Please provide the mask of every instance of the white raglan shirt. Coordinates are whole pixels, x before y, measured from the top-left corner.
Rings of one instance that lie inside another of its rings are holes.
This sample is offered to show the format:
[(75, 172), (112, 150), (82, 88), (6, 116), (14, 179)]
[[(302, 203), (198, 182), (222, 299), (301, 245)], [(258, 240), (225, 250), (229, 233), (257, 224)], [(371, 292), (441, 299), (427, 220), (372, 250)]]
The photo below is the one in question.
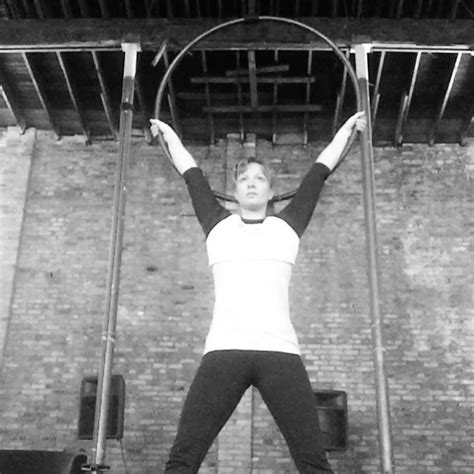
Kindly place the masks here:
[(326, 166), (316, 162), (301, 183), (294, 198), (282, 211), (265, 219), (250, 221), (242, 219), (238, 214), (232, 214), (217, 202), (200, 168), (191, 168), (184, 173), (195, 211), (206, 236), (206, 244), (209, 262), (214, 278), (215, 297), (212, 321), (206, 340), (204, 353), (219, 350), (251, 350), (272, 351), (296, 354), (300, 353), (298, 341), (290, 316), (289, 299), (289, 287), (292, 270), (298, 252), (299, 240), (310, 220), (325, 180), (330, 172)]

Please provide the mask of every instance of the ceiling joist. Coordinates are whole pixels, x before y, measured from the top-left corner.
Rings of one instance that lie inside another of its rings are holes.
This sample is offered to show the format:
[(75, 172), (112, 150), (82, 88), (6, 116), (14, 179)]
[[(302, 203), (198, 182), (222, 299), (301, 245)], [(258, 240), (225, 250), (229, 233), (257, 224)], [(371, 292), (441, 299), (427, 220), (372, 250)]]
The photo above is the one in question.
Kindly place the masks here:
[(21, 132), (24, 133), (27, 127), (25, 118), (21, 108), (16, 97), (12, 87), (10, 83), (1, 69), (0, 70), (0, 89), (3, 97), (6, 103), (8, 108), (14, 117)]

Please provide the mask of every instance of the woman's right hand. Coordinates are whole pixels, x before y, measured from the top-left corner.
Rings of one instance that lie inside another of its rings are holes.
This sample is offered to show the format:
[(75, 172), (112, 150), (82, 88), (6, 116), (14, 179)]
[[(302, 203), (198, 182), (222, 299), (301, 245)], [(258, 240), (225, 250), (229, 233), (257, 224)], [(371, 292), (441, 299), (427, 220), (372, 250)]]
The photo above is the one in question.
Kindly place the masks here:
[(161, 132), (162, 138), (168, 143), (171, 139), (172, 141), (175, 139), (179, 141), (179, 138), (173, 129), (167, 124), (157, 119), (150, 119), (151, 127), (150, 125), (150, 130), (153, 137), (157, 137)]

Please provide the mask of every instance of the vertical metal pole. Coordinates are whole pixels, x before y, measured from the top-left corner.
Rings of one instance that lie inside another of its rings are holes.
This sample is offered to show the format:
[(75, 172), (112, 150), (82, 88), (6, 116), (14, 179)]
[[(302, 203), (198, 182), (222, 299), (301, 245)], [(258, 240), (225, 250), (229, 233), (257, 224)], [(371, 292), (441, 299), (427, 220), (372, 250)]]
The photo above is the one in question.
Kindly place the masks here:
[(363, 195), (365, 218), (366, 242), (371, 323), (372, 341), (375, 371), (377, 413), (382, 474), (393, 474), (388, 390), (388, 386), (385, 375), (384, 362), (384, 347), (382, 321), (379, 304), (379, 276), (375, 208), (375, 192), (373, 162), (372, 135), (368, 82), (368, 62), (367, 57), (368, 45), (355, 45), (356, 71), (363, 107), (366, 113), (368, 123), (360, 138), (360, 143), (363, 179)]
[(93, 472), (102, 472), (109, 469), (104, 464), (111, 381), (116, 329), (120, 276), (120, 270), (124, 229), (124, 220), (126, 197), (126, 188), (125, 181), (131, 145), (131, 130), (133, 114), (134, 87), (136, 70), (137, 54), (140, 49), (139, 43), (122, 43), (122, 49), (125, 53), (120, 121), (118, 159), (117, 163), (114, 196), (114, 211), (111, 234), (106, 292), (106, 303), (103, 327), (101, 364), (99, 374), (93, 438), (94, 445), (93, 462), (89, 469)]

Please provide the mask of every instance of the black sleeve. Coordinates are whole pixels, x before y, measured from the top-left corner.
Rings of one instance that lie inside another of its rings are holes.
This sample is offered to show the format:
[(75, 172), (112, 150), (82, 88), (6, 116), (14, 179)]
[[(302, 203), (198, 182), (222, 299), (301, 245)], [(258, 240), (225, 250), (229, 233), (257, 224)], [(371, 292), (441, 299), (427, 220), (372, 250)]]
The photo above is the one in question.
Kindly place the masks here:
[(321, 191), (324, 185), (326, 179), (329, 175), (330, 171), (328, 167), (321, 163), (314, 163), (303, 179), (298, 188), (295, 195), (288, 205), (276, 215), (288, 223), (295, 231), (300, 238), (309, 223), (312, 216)]
[(196, 215), (202, 227), (206, 237), (215, 225), (224, 218), (228, 217), (231, 213), (218, 202), (200, 168), (196, 167), (192, 167), (185, 172), (183, 176), (187, 185), (188, 189)]

